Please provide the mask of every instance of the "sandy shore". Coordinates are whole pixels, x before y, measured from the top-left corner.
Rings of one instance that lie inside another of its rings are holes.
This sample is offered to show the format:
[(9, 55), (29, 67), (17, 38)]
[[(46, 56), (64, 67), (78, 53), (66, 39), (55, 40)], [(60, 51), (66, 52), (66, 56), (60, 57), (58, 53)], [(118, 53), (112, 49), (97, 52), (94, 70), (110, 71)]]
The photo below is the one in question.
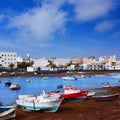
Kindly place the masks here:
[[(34, 111), (30, 112), (26, 112), (21, 109), (21, 107), (18, 107), (16, 113), (16, 118), (12, 119), (15, 120), (120, 120), (120, 98), (119, 100), (103, 102), (97, 102), (92, 99), (93, 98), (88, 98), (87, 100), (83, 101), (68, 101), (70, 102), (63, 101), (63, 102), (59, 108), (59, 109), (56, 113), (40, 112), (42, 111), (36, 112)], [(106, 89), (110, 92), (113, 93), (120, 93), (120, 86), (116, 87), (104, 88), (101, 89)]]

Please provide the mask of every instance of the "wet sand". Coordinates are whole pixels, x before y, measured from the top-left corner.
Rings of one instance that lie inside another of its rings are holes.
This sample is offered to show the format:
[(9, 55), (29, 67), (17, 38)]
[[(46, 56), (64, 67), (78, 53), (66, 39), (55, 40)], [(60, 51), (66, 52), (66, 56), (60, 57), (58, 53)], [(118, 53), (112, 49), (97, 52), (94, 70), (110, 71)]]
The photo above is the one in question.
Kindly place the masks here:
[[(60, 106), (58, 111), (55, 113), (45, 112), (41, 111), (37, 112), (33, 111), (31, 112), (27, 112), (23, 111), (21, 107), (18, 107), (16, 113), (16, 118), (12, 119), (15, 120), (120, 120), (120, 99), (113, 101), (101, 102), (97, 102), (92, 99), (93, 98), (88, 98), (87, 100), (83, 101), (63, 101), (63, 102)], [(120, 86), (117, 87), (103, 88), (100, 89), (107, 89), (108, 92), (115, 93), (120, 93)]]

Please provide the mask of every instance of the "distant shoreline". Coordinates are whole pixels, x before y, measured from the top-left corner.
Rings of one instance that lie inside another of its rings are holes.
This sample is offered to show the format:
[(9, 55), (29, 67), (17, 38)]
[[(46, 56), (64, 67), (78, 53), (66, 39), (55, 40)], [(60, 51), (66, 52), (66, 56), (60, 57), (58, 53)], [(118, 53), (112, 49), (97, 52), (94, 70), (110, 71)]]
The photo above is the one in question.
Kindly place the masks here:
[(72, 71), (69, 73), (66, 72), (68, 71), (58, 71), (44, 72), (36, 73), (35, 75), (35, 72), (28, 72), (24, 71), (20, 72), (22, 71), (17, 71), (7, 72), (0, 75), (0, 78), (13, 77), (32, 77), (36, 76), (45, 77), (54, 77), (52, 76), (60, 77), (64, 76), (77, 75), (81, 75), (82, 74), (90, 76), (95, 75), (101, 75), (105, 74), (118, 73), (119, 75), (120, 71), (120, 70), (81, 70), (79, 71)]

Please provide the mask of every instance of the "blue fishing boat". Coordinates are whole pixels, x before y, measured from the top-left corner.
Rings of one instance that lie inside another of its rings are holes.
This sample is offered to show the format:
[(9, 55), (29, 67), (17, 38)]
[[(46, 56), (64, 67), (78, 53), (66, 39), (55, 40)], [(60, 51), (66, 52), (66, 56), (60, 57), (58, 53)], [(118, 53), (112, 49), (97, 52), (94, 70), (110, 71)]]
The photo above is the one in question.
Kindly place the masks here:
[(0, 120), (4, 120), (14, 118), (16, 116), (16, 112), (15, 112), (17, 105), (15, 104), (13, 105), (0, 106)]

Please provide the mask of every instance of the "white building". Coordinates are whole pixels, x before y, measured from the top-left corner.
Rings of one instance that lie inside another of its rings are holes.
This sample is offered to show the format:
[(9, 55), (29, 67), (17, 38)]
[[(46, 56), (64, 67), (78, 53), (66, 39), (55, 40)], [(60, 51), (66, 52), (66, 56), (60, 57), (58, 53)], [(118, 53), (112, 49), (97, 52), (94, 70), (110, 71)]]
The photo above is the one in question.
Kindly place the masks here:
[(54, 60), (54, 64), (58, 67), (62, 66), (66, 66), (69, 62), (70, 64), (71, 59), (67, 58), (57, 58)]
[(18, 67), (17, 66), (17, 53), (13, 52), (0, 52), (0, 67), (8, 68), (11, 63), (14, 65), (14, 68)]
[(27, 67), (27, 72), (34, 72), (34, 68), (32, 67)]
[(44, 58), (40, 58), (42, 59), (37, 59), (33, 60), (34, 64), (33, 63), (33, 68), (38, 69), (36, 68), (40, 67), (42, 71), (43, 70), (45, 69), (46, 71), (46, 67), (48, 71), (47, 65), (49, 64), (48, 59)]
[(102, 62), (112, 62), (116, 61), (116, 55), (112, 55), (114, 56), (103, 56), (99, 57), (99, 61)]

